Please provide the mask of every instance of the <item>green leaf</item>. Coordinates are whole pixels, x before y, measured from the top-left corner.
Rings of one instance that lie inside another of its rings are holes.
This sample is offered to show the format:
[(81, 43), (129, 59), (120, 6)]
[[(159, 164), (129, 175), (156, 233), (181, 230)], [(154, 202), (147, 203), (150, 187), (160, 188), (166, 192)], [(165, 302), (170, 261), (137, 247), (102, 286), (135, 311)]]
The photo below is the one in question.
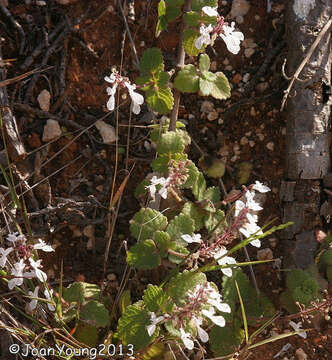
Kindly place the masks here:
[[(170, 301), (170, 299), (163, 289), (161, 287), (149, 284), (146, 290), (144, 291), (143, 300), (145, 304), (148, 311), (153, 312), (157, 312), (163, 310), (166, 304), (166, 303)], [(168, 307), (169, 309), (169, 304)]]
[(170, 6), (168, 5), (166, 9), (166, 19), (168, 23), (174, 20), (179, 16), (181, 15), (181, 9), (180, 7), (176, 5), (174, 6)]
[(147, 102), (153, 110), (161, 114), (166, 114), (170, 112), (173, 106), (174, 102), (173, 94), (172, 93), (170, 88), (168, 87), (160, 87), (155, 89), (151, 89), (146, 92), (146, 100)]
[(210, 59), (208, 55), (206, 54), (201, 54), (199, 60), (199, 67), (200, 71), (208, 71), (210, 67)]
[(193, 186), (192, 189), (192, 190), (194, 197), (195, 195), (196, 200), (200, 201), (204, 199), (204, 194), (206, 190), (206, 182), (204, 176), (200, 171), (196, 182)]
[(71, 284), (68, 287), (63, 289), (63, 297), (67, 303), (76, 302), (77, 302), (82, 305), (85, 300), (88, 299), (92, 300), (90, 299), (98, 300), (100, 296), (101, 291), (98, 285), (82, 282), (75, 282)]
[(147, 191), (146, 186), (150, 185), (150, 181), (149, 181), (146, 179), (145, 179), (136, 187), (135, 192), (135, 197), (138, 198), (140, 197), (138, 196), (144, 195), (146, 194), (148, 190)]
[(151, 269), (158, 267), (161, 263), (161, 258), (155, 244), (153, 240), (147, 239), (148, 240), (141, 241), (130, 248), (130, 249), (127, 253), (127, 262), (129, 265), (138, 269), (142, 269), (146, 270)]
[(193, 11), (199, 11), (205, 6), (215, 7), (218, 6), (218, 1), (216, 0), (192, 0), (191, 7)]
[(249, 338), (248, 331), (248, 327), (247, 318), (243, 302), (239, 287), (238, 286), (237, 282), (235, 280), (235, 284), (239, 299), (240, 303), (241, 312), (243, 321), (245, 334), (246, 344), (248, 344)]
[[(176, 252), (176, 253), (173, 253), (171, 251), (168, 255), (168, 257), (169, 261), (175, 264), (179, 264), (183, 262), (184, 258), (189, 254), (189, 251), (184, 247), (176, 243), (171, 243), (170, 249)], [(182, 255), (179, 255), (175, 254), (178, 253)]]
[(193, 93), (198, 92), (199, 88), (199, 77), (195, 66), (191, 64), (187, 65), (185, 65), (183, 69), (179, 71), (174, 81), (174, 87), (178, 90), (184, 93)]
[(165, 30), (167, 27), (166, 12), (166, 5), (164, 0), (160, 0), (158, 6), (158, 20), (156, 28), (155, 35), (157, 37), (159, 36), (161, 31)]
[(166, 87), (167, 83), (168, 84), (170, 77), (169, 73), (161, 71), (157, 73), (156, 72), (155, 79), (157, 80), (156, 83), (158, 87)]
[(120, 310), (121, 314), (123, 314), (128, 306), (131, 305), (131, 295), (130, 290), (126, 289), (127, 290), (124, 290), (120, 298), (119, 305)]
[(91, 347), (95, 347), (98, 343), (98, 329), (94, 326), (81, 322), (80, 322), (78, 326), (74, 335), (76, 339), (82, 343), (87, 345)]
[(210, 343), (211, 349), (216, 356), (225, 356), (233, 353), (239, 345), (243, 342), (244, 338), (244, 331), (239, 327), (233, 327), (229, 325), (222, 328), (218, 326), (214, 326), (209, 334)]
[(193, 11), (192, 11), (185, 13), (184, 18), (185, 21), (188, 26), (193, 27), (197, 27), (195, 26), (199, 25), (199, 21), (201, 17), (201, 14), (197, 12)]
[(181, 235), (187, 234), (192, 235), (195, 229), (194, 222), (194, 220), (189, 216), (185, 214), (181, 213), (179, 215), (174, 217), (170, 222), (167, 228), (167, 232), (173, 240), (175, 240), (179, 245), (183, 246), (187, 246), (187, 244), (182, 238), (181, 240)]
[(209, 200), (213, 203), (220, 201), (220, 192), (219, 188), (213, 186), (213, 187), (208, 187), (204, 193), (204, 199)]
[(213, 86), (213, 83), (207, 80), (200, 78), (199, 83), (199, 89), (203, 96), (209, 96), (211, 94)]
[(130, 221), (130, 231), (133, 236), (138, 240), (144, 240), (149, 238), (153, 238), (154, 233), (159, 230), (161, 231), (165, 229), (167, 225), (167, 218), (159, 212), (155, 210), (148, 208), (143, 208), (138, 212), (134, 216)]
[(119, 320), (117, 329), (118, 335), (124, 345), (133, 344), (135, 351), (139, 350), (144, 347), (151, 343), (156, 336), (158, 336), (158, 331), (155, 332), (151, 338), (148, 334), (146, 328), (151, 323), (149, 314), (147, 310), (142, 308), (142, 302), (141, 302), (128, 306), (125, 312)]
[(156, 245), (159, 251), (161, 258), (166, 258), (168, 254), (168, 252), (167, 251), (170, 246), (171, 241), (170, 236), (167, 232), (162, 231), (158, 231), (155, 233), (154, 240)]
[(167, 290), (167, 294), (173, 299), (177, 306), (182, 306), (187, 303), (188, 299), (188, 291), (193, 291), (196, 286), (200, 284), (204, 284), (206, 282), (206, 278), (205, 274), (201, 273), (197, 273), (190, 271), (185, 270), (185, 271), (176, 275), (172, 277), (168, 285)]
[(165, 154), (180, 153), (184, 151), (185, 147), (184, 140), (183, 142), (183, 137), (179, 133), (171, 131), (169, 131), (161, 135), (160, 139), (157, 146), (157, 152), (160, 154)]
[(187, 172), (188, 177), (185, 183), (185, 184), (182, 185), (182, 188), (188, 189), (193, 187), (197, 180), (199, 175), (199, 171), (195, 164), (190, 160), (189, 159), (187, 167), (188, 173)]
[[(144, 86), (143, 85), (151, 83), (153, 80), (152, 75), (150, 74), (148, 75), (147, 75), (136, 77), (135, 82), (138, 85)], [(144, 89), (145, 88), (141, 89), (144, 90)]]
[(156, 344), (152, 344), (144, 353), (142, 360), (156, 360), (160, 359), (161, 356), (167, 352), (163, 343), (154, 343)]
[(84, 305), (80, 311), (80, 320), (84, 321), (85, 322), (98, 328), (101, 327), (105, 327), (109, 325), (109, 315), (108, 311), (103, 304), (97, 301), (92, 300), (88, 302)]
[(164, 68), (163, 59), (161, 51), (159, 48), (151, 48), (146, 50), (145, 50), (141, 58), (139, 66), (140, 71), (142, 75), (148, 75), (152, 73), (154, 73), (158, 71), (162, 71)]
[(216, 80), (215, 80), (213, 88), (211, 92), (211, 94), (214, 98), (222, 100), (229, 98), (231, 95), (231, 91), (229, 83), (227, 77), (221, 72), (217, 72), (215, 75), (217, 76)]
[(166, 155), (162, 155), (158, 156), (154, 161), (153, 159), (151, 166), (154, 172), (163, 173), (167, 172), (168, 170), (168, 165), (170, 160), (172, 159), (176, 161), (183, 161), (187, 160), (187, 155), (183, 153), (174, 153), (170, 155), (172, 156)]
[(183, 40), (183, 45), (186, 53), (190, 56), (196, 56), (205, 49), (206, 46), (204, 44), (200, 50), (196, 48), (195, 44), (195, 40), (200, 36), (199, 32), (192, 29), (187, 29), (184, 31)]
[[(224, 229), (226, 225), (225, 219), (225, 215), (223, 211), (217, 208), (216, 212), (210, 212), (204, 219), (204, 224), (207, 230), (211, 232), (214, 228), (215, 232), (220, 234)], [(217, 226), (216, 230), (215, 228)]]
[(195, 225), (194, 231), (199, 231), (204, 225), (204, 220), (205, 212), (200, 208), (193, 203), (191, 202), (186, 202), (181, 212), (189, 217), (194, 220), (194, 227)]

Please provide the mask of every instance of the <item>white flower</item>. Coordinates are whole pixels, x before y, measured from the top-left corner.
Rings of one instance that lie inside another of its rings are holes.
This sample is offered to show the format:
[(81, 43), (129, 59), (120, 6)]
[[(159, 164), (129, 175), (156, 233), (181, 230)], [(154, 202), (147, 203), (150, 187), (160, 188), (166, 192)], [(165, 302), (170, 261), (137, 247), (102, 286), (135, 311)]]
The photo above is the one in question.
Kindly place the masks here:
[[(221, 247), (217, 252), (215, 252), (213, 256), (219, 265), (234, 264), (236, 264), (236, 260), (234, 258), (226, 256), (223, 256), (228, 252), (227, 249), (225, 247)], [(221, 269), (222, 273), (229, 277), (233, 276), (232, 275), (232, 269), (230, 268), (223, 268), (225, 269)]]
[(153, 176), (150, 181), (151, 185), (146, 186), (146, 189), (148, 189), (150, 193), (151, 197), (154, 202), (155, 198), (155, 195), (157, 190), (156, 186), (159, 185), (161, 185), (161, 189), (157, 191), (159, 192), (158, 193), (162, 198), (166, 199), (167, 197), (167, 188), (169, 180), (164, 178), (165, 177), (157, 178), (157, 176)]
[(19, 233), (17, 232), (13, 233), (7, 235), (7, 240), (15, 245), (17, 241), (23, 241), (25, 244), (26, 239), (25, 235), (21, 234), (19, 236)]
[[(106, 89), (107, 93), (110, 97), (107, 103), (107, 107), (109, 111), (113, 111), (115, 106), (115, 95), (117, 87), (117, 83), (115, 83), (111, 89), (111, 87), (107, 87)], [(106, 80), (106, 77), (105, 78)]]
[(163, 316), (156, 317), (156, 314), (153, 312), (149, 312), (150, 316), (151, 324), (147, 326), (146, 327), (147, 331), (150, 337), (151, 336), (152, 336), (156, 329), (156, 326), (157, 324), (165, 319), (165, 317)]
[(2, 269), (5, 265), (7, 261), (7, 257), (9, 254), (13, 249), (14, 248), (10, 247), (6, 249), (2, 248), (0, 248), (0, 266)]
[(11, 275), (15, 277), (8, 281), (8, 287), (11, 291), (14, 287), (15, 286), (21, 286), (23, 283), (23, 271), (25, 267), (25, 264), (23, 259), (20, 260), (20, 261), (14, 264), (14, 268), (12, 268), (11, 273)]
[(234, 31), (234, 29), (235, 23), (233, 22), (232, 21), (231, 26), (225, 25), (223, 25), (223, 32), (225, 33), (220, 33), (220, 36), (224, 41), (227, 47), (227, 48), (231, 53), (236, 54), (240, 51), (240, 42), (244, 40), (244, 36), (242, 32), (236, 31)]
[(39, 243), (38, 243), (33, 246), (35, 250), (41, 250), (45, 252), (51, 252), (55, 250), (51, 247), (52, 246), (46, 244), (42, 239), (38, 239), (39, 241)]
[(241, 200), (237, 200), (235, 203), (235, 214), (233, 215), (238, 216), (241, 211), (245, 208), (246, 208), (246, 204), (242, 201)]
[(255, 192), (251, 191), (247, 191), (245, 194), (246, 200), (246, 205), (250, 210), (255, 211), (259, 211), (263, 209), (259, 204), (259, 203), (254, 200)]
[(182, 239), (188, 243), (201, 243), (201, 234), (193, 234), (192, 236), (188, 234), (185, 234), (181, 236)]
[(195, 47), (199, 50), (201, 49), (204, 44), (209, 45), (211, 44), (210, 34), (213, 29), (212, 25), (210, 24), (207, 26), (206, 27), (203, 23), (200, 27), (200, 34), (201, 34), (195, 41)]
[(211, 286), (209, 282), (207, 288), (209, 291), (209, 298), (207, 302), (209, 304), (213, 306), (217, 309), (222, 312), (230, 313), (231, 311), (231, 309), (229, 305), (225, 303), (222, 302), (222, 297), (220, 293), (212, 286)]
[(258, 181), (256, 181), (252, 188), (257, 191), (261, 193), (264, 193), (270, 191), (272, 190), (267, 186)]
[(214, 315), (215, 313), (215, 309), (212, 307), (211, 306), (208, 310), (204, 309), (202, 310), (202, 314), (208, 318), (215, 324), (218, 326), (223, 327), (225, 326), (225, 320), (223, 316), (218, 316)]
[(219, 15), (217, 9), (217, 7), (204, 6), (202, 9), (203, 12), (207, 15), (212, 17), (213, 16), (217, 16)]
[(295, 322), (291, 321), (290, 320), (289, 324), (295, 331), (299, 332), (298, 335), (303, 338), (306, 339), (307, 337), (307, 333), (301, 329), (302, 327), (302, 322), (300, 322), (296, 324)]
[(202, 322), (203, 324), (203, 320), (200, 316), (200, 318), (193, 317), (192, 319), (197, 329), (197, 332), (200, 339), (203, 343), (206, 343), (209, 339), (208, 333), (202, 328), (201, 329)]
[[(53, 294), (53, 290), (51, 289), (45, 289), (44, 292), (44, 294), (47, 300), (49, 301), (48, 304), (47, 304), (50, 311), (54, 311), (55, 309), (56, 308), (52, 305), (53, 301), (52, 298)], [(50, 303), (51, 301), (52, 303)]]
[(190, 334), (185, 332), (183, 328), (180, 328), (181, 339), (185, 346), (188, 350), (192, 350), (194, 347), (194, 343), (190, 338), (191, 335)]
[(30, 291), (29, 291), (28, 295), (32, 297), (32, 299), (29, 304), (28, 307), (30, 311), (32, 311), (36, 308), (38, 300), (36, 299), (38, 296), (39, 286), (36, 286), (34, 290), (34, 292)]
[(47, 276), (45, 272), (43, 272), (40, 268), (41, 264), (41, 260), (34, 261), (32, 258), (29, 258), (30, 264), (33, 269), (33, 271), (27, 274), (35, 276), (42, 282), (44, 282), (47, 280)]
[(142, 105), (144, 101), (144, 97), (140, 94), (134, 91), (136, 89), (136, 85), (134, 84), (131, 85), (130, 83), (126, 82), (125, 81), (125, 86), (126, 86), (129, 92), (129, 96), (130, 96), (132, 101), (131, 105), (131, 109), (135, 115), (139, 114), (141, 109), (140, 106), (141, 105)]

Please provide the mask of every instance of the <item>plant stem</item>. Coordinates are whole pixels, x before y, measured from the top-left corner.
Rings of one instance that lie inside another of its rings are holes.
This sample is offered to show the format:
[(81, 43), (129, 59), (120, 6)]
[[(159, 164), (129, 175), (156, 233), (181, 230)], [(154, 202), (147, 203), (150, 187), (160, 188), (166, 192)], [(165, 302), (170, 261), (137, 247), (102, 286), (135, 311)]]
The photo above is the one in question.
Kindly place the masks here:
[[(182, 21), (180, 35), (178, 48), (177, 61), (177, 71), (181, 70), (184, 66), (185, 56), (185, 52), (183, 46), (183, 39), (185, 27), (184, 17), (183, 16)], [(176, 124), (178, 117), (179, 106), (180, 102), (181, 94), (178, 90), (174, 90), (174, 105), (171, 113), (169, 129), (171, 131), (175, 131), (176, 129)], [(183, 11), (183, 15), (191, 9), (191, 0), (185, 0), (184, 8)]]

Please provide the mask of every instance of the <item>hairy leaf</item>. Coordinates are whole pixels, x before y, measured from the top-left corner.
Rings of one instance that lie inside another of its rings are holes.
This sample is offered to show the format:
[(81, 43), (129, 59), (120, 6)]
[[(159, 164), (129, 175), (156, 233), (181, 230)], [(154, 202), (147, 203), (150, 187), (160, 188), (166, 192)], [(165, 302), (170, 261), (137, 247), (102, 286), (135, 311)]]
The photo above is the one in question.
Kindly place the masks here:
[(98, 328), (101, 327), (105, 327), (109, 325), (109, 315), (108, 311), (103, 304), (97, 301), (92, 300), (88, 302), (81, 308), (80, 313), (80, 320), (84, 321), (85, 322)]
[[(148, 311), (153, 312), (157, 312), (158, 310), (167, 311), (165, 312), (170, 311), (172, 305), (168, 296), (165, 292), (161, 287), (149, 284), (146, 290), (144, 291), (143, 300), (145, 304)], [(167, 310), (164, 309), (167, 308)]]
[(243, 342), (244, 338), (244, 330), (240, 327), (233, 327), (229, 325), (225, 327), (214, 326), (209, 334), (210, 342), (211, 349), (216, 356), (225, 356), (233, 353), (239, 345)]
[(159, 230), (164, 230), (167, 225), (167, 218), (159, 212), (155, 210), (148, 208), (141, 208), (139, 212), (138, 211), (130, 221), (130, 229), (131, 233), (136, 239), (143, 240), (150, 238), (153, 238), (154, 233)]
[(151, 48), (146, 50), (145, 50), (141, 58), (139, 67), (140, 69), (141, 75), (145, 76), (148, 75), (152, 74), (158, 71), (162, 71), (164, 68), (163, 59), (161, 51), (159, 48)]
[(194, 231), (197, 231), (201, 229), (204, 225), (204, 221), (205, 212), (200, 208), (193, 203), (191, 202), (186, 202), (181, 212), (189, 217), (194, 220), (194, 227), (195, 225)]
[(154, 88), (152, 89), (147, 90), (146, 95), (146, 100), (147, 102), (153, 110), (161, 114), (166, 114), (170, 112), (173, 106), (174, 102), (173, 94), (172, 93), (170, 88), (165, 86), (165, 87)]
[(187, 65), (185, 65), (183, 69), (179, 71), (174, 81), (174, 87), (178, 90), (184, 93), (194, 93), (198, 91), (199, 89), (199, 77), (195, 66), (191, 64)]
[(191, 7), (193, 11), (199, 11), (205, 6), (215, 7), (218, 6), (218, 1), (216, 0), (192, 0)]
[(138, 269), (152, 269), (158, 267), (161, 263), (161, 258), (158, 250), (153, 240), (147, 239), (148, 240), (141, 241), (130, 248), (130, 249), (127, 253), (127, 262), (129, 265)]
[(160, 154), (165, 154), (180, 153), (184, 151), (185, 147), (183, 136), (177, 132), (169, 131), (161, 135), (160, 139), (157, 146), (157, 152)]
[(196, 56), (205, 49), (206, 46), (204, 44), (200, 50), (196, 48), (195, 44), (195, 40), (200, 36), (200, 32), (190, 29), (186, 29), (184, 32), (183, 41), (183, 45), (186, 53), (190, 56)]
[(187, 234), (192, 235), (195, 229), (194, 222), (194, 220), (189, 216), (185, 214), (181, 213), (179, 215), (174, 217), (170, 222), (167, 228), (167, 232), (173, 240), (174, 240), (179, 244), (183, 246), (187, 246), (187, 244), (182, 238), (181, 240), (181, 235)]
[(210, 59), (208, 55), (206, 54), (201, 54), (199, 60), (199, 67), (200, 71), (205, 72), (203, 71), (208, 71), (210, 67)]

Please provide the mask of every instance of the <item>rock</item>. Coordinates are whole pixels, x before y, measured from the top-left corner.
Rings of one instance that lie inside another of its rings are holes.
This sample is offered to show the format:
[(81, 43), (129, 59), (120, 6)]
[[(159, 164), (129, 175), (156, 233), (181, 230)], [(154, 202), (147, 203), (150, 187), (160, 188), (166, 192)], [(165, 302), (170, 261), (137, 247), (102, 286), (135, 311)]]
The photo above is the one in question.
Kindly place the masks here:
[(266, 144), (266, 148), (271, 151), (275, 150), (274, 149), (274, 143), (273, 142), (269, 142)]
[(102, 136), (104, 144), (110, 144), (116, 141), (116, 138), (115, 131), (114, 127), (108, 124), (101, 120), (98, 120), (95, 125), (98, 130), (99, 130), (101, 136)]
[(258, 133), (257, 136), (259, 140), (259, 141), (263, 141), (265, 137), (264, 134), (260, 133)]
[(256, 90), (261, 93), (265, 92), (268, 89), (269, 85), (267, 82), (260, 82), (262, 83), (258, 83), (256, 86)]
[(230, 71), (234, 70), (232, 69), (234, 68), (230, 65), (227, 65), (225, 68), (225, 70)]
[(255, 142), (252, 140), (249, 141), (249, 146), (252, 147), (254, 147), (255, 146)]
[(231, 17), (234, 18), (238, 17), (239, 16), (245, 16), (248, 12), (250, 8), (250, 3), (246, 0), (234, 0), (232, 3), (231, 13)]
[(210, 70), (212, 71), (216, 71), (217, 69), (217, 62), (216, 61), (212, 61), (210, 66)]
[(41, 109), (41, 110), (46, 111), (48, 112), (50, 108), (50, 102), (51, 96), (48, 90), (45, 89), (41, 91), (37, 98), (37, 100)]
[(48, 119), (46, 124), (44, 127), (42, 139), (43, 142), (48, 142), (55, 139), (63, 134), (62, 133), (59, 123), (58, 122), (58, 121), (52, 119)]
[(237, 73), (233, 78), (232, 81), (234, 84), (238, 84), (242, 79), (242, 78), (241, 74)]
[(247, 83), (248, 82), (250, 78), (250, 74), (248, 73), (246, 73), (243, 77), (243, 79), (242, 79), (244, 83)]
[(264, 248), (266, 249), (261, 249), (257, 251), (257, 259), (260, 260), (269, 260), (273, 259), (273, 253), (271, 249), (269, 248)]
[(236, 18), (236, 22), (237, 24), (241, 24), (245, 21), (244, 20), (243, 16), (237, 16)]
[(248, 48), (244, 50), (244, 53), (246, 58), (250, 58), (255, 52), (254, 48)]
[(253, 38), (246, 38), (242, 43), (242, 44), (245, 49), (250, 48), (256, 48), (258, 45), (255, 43)]
[(213, 121), (217, 119), (219, 115), (216, 111), (212, 111), (214, 112), (210, 112), (207, 116), (207, 117), (209, 121)]
[(300, 348), (296, 350), (295, 355), (296, 360), (307, 360), (308, 358), (307, 354), (306, 354), (302, 348)]
[(201, 112), (205, 113), (209, 113), (214, 111), (215, 110), (214, 108), (214, 104), (210, 101), (203, 101), (202, 105), (201, 106)]
[(278, 243), (278, 239), (276, 238), (270, 238), (269, 241), (271, 247), (274, 248), (276, 247)]

